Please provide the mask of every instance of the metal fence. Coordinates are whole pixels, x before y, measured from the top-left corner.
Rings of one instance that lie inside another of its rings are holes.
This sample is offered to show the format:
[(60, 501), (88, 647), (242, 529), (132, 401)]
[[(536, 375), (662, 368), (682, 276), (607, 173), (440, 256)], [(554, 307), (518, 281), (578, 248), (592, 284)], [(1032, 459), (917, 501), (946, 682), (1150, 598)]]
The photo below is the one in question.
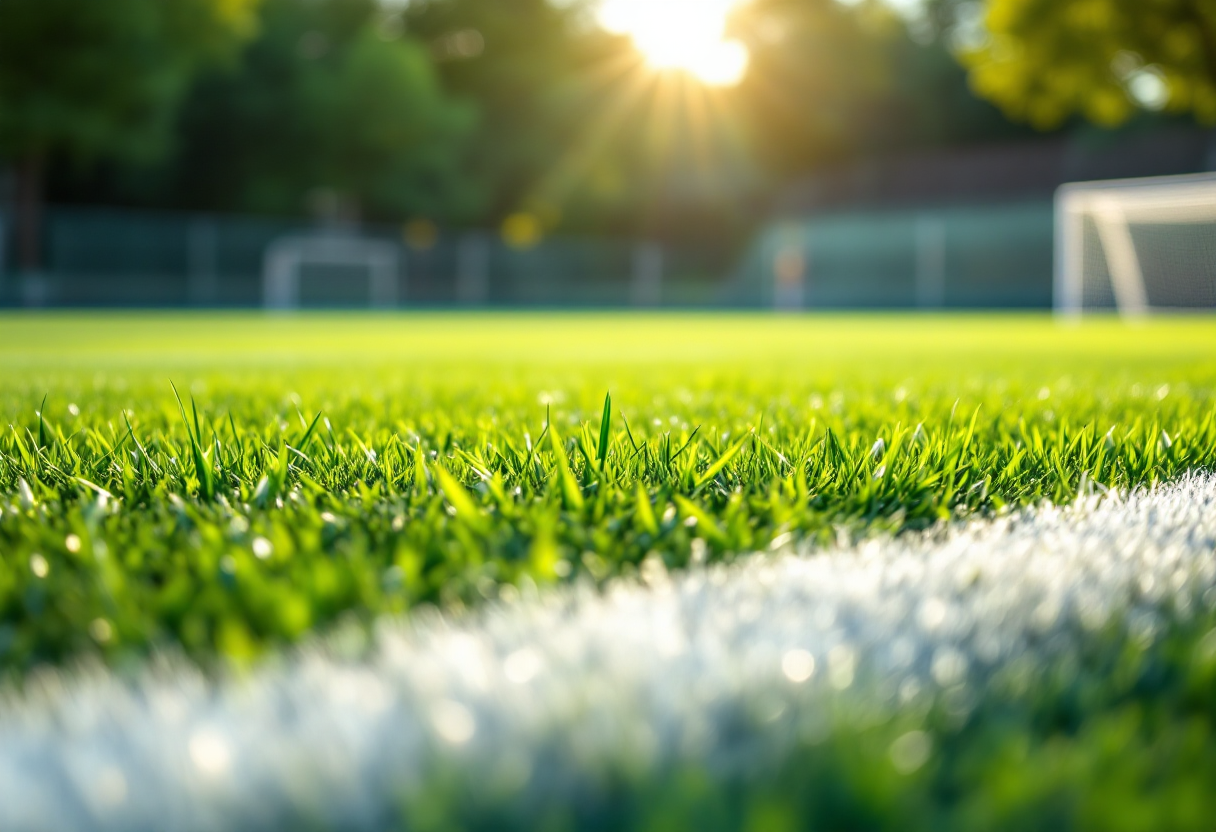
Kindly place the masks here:
[[(228, 307), (285, 306), (323, 307), (388, 306), (708, 306), (720, 303), (732, 272), (733, 252), (614, 239), (551, 237), (529, 246), (510, 246), (494, 233), (478, 231), (439, 231), (422, 245), (410, 245), (400, 227), (376, 225), (339, 229), (264, 218), (161, 213), (89, 208), (54, 208), (46, 214), (44, 267), (36, 273), (19, 272), (0, 246), (0, 306)], [(4, 217), (0, 214), (0, 240), (6, 239)]]
[(351, 307), (371, 305), (397, 307), (693, 307), (884, 308), (1048, 308), (1051, 304), (1053, 213), (1051, 203), (1038, 203), (850, 213), (787, 219), (770, 224), (742, 254), (725, 247), (662, 245), (654, 242), (553, 236), (529, 247), (513, 247), (491, 232), (441, 230), (413, 246), (399, 227), (370, 225), (348, 230), (320, 229), (298, 222), (253, 217), (174, 214), (91, 208), (54, 208), (47, 213), (44, 270), (20, 274), (5, 253), (4, 217), (0, 214), (0, 306), (149, 307)]
[(1024, 203), (847, 213), (791, 219), (773, 224), (756, 241), (734, 287), (736, 299), (789, 308), (1051, 308), (1054, 232), (1052, 203), (1037, 201)]

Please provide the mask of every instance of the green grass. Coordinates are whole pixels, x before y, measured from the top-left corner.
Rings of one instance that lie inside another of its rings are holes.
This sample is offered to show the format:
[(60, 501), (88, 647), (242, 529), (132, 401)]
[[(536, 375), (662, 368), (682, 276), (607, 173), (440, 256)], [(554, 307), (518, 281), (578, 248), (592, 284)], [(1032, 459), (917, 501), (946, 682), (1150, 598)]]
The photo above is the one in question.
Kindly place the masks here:
[(98, 652), (117, 663), (159, 646), (179, 647), (205, 664), (220, 656), (239, 663), (342, 619), (369, 620), (424, 604), (471, 605), (513, 586), (628, 575), (652, 551), (674, 568), (791, 542), (832, 540), (842, 534), (923, 527), (945, 518), (1164, 480), (1216, 463), (1216, 324), (1203, 319), (1170, 319), (1131, 327), (1109, 320), (1068, 328), (1036, 317), (463, 316), (68, 315), (0, 316), (0, 669), (18, 677), (37, 664)]

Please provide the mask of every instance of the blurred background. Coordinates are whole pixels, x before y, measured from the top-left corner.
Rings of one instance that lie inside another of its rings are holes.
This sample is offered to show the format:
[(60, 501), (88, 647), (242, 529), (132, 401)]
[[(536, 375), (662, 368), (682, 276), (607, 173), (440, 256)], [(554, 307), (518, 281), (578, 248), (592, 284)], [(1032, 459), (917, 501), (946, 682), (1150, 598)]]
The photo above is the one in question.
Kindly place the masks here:
[(1070, 181), (1193, 173), (1216, 167), (1216, 0), (537, 0), (0, 0), (0, 307), (547, 307), (1046, 308), (1052, 305), (1053, 195)]

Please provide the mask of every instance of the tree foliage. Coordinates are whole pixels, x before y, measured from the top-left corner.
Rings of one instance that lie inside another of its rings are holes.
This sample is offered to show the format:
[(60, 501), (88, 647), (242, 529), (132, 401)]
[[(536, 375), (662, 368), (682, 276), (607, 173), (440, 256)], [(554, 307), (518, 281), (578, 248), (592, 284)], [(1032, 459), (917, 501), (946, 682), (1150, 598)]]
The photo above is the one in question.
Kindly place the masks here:
[(21, 269), (36, 273), (41, 265), (43, 181), (48, 164), (70, 158), (88, 161), (105, 158), (144, 162), (164, 155), (170, 146), (175, 114), (197, 71), (206, 64), (226, 60), (255, 27), (254, 0), (5, 0), (0, 3), (0, 161), (14, 160), (17, 168), (16, 233)]
[[(964, 74), (940, 43), (918, 43), (882, 0), (755, 0), (739, 6), (730, 35), (748, 44), (753, 64), (741, 86), (717, 90), (649, 68), (626, 39), (595, 26), (587, 0), (304, 0), (109, 0), (0, 0), (0, 24), (25, 8), (24, 30), (0, 30), (0, 50), (11, 41), (20, 49), (0, 55), (0, 103), (16, 101), (3, 82), (18, 69), (30, 90), (50, 52), (63, 53), (54, 68), (84, 90), (104, 86), (97, 98), (131, 96), (119, 74), (129, 62), (146, 69), (124, 75), (163, 93), (156, 101), (107, 108), (127, 115), (98, 123), (89, 110), (52, 106), (68, 132), (106, 134), (107, 140), (42, 143), (51, 160), (52, 198), (68, 201), (283, 214), (302, 214), (318, 191), (344, 195), (371, 218), (394, 220), (421, 215), (445, 224), (496, 226), (519, 211), (566, 231), (722, 240), (746, 234), (772, 194), (808, 171), (864, 156), (1011, 134), (996, 109), (969, 96)], [(204, 8), (229, 12), (230, 27), (191, 26), (197, 45), (185, 50), (142, 19), (175, 20)], [(0, 116), (14, 125), (0, 151), (16, 152), (16, 136), (35, 135), (39, 108), (6, 106)], [(32, 11), (38, 3), (68, 20), (63, 33)], [(62, 164), (71, 155), (106, 160), (89, 168)], [(140, 133), (129, 126), (136, 112), (157, 127)], [(234, 50), (234, 36), (257, 32)], [(103, 66), (92, 79), (88, 64)]]
[(887, 10), (866, 6), (854, 9), (832, 0), (756, 0), (735, 23), (749, 46), (753, 61), (736, 103), (753, 135), (753, 140), (769, 168), (786, 173), (847, 155), (867, 138), (866, 122), (873, 116), (875, 102), (890, 86), (891, 51), (900, 33), (897, 20)]
[(413, 214), (450, 216), (468, 210), (478, 197), (474, 183), (461, 173), (465, 139), (474, 126), (476, 114), (471, 105), (453, 100), (441, 87), (425, 44), (396, 30), (372, 0), (264, 0), (260, 37), (248, 47), (234, 71), (216, 71), (201, 79), (186, 106), (179, 129), (184, 147), (167, 189), (212, 208), (295, 214), (304, 209), (311, 195), (327, 190), (357, 201), (365, 212), (396, 217)]
[(575, 145), (598, 100), (591, 79), (596, 63), (604, 57), (602, 34), (580, 24), (582, 9), (578, 3), (555, 4), (546, 0), (414, 0), (400, 13), (402, 30), (428, 44), (445, 89), (476, 104), (479, 116), (478, 129), (470, 145), (465, 174), (476, 180), (483, 192), (482, 216), (492, 221), (519, 209), (537, 208), (538, 188), (567, 149)]
[(1142, 109), (1192, 113), (1203, 122), (1216, 122), (1216, 0), (988, 0), (985, 15), (963, 23), (960, 53), (978, 93), (998, 104), (1010, 116), (1045, 128), (1057, 126), (1076, 113), (1104, 126), (1116, 126)]
[(170, 136), (174, 110), (200, 65), (229, 57), (238, 43), (255, 31), (254, 0), (6, 0), (0, 4), (0, 155), (21, 158), (58, 152), (80, 157), (112, 156), (147, 158), (163, 152)]

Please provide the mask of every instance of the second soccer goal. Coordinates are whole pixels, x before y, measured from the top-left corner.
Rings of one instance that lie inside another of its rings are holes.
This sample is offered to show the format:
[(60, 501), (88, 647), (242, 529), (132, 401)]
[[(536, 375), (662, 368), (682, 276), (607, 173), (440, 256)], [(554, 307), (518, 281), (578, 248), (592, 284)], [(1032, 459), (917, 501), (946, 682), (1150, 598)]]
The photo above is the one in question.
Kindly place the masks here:
[(1057, 314), (1076, 316), (1092, 311), (1116, 311), (1125, 316), (1141, 316), (1157, 311), (1216, 311), (1216, 173), (1183, 176), (1068, 184), (1059, 190), (1056, 200), (1056, 254), (1054, 303)]

